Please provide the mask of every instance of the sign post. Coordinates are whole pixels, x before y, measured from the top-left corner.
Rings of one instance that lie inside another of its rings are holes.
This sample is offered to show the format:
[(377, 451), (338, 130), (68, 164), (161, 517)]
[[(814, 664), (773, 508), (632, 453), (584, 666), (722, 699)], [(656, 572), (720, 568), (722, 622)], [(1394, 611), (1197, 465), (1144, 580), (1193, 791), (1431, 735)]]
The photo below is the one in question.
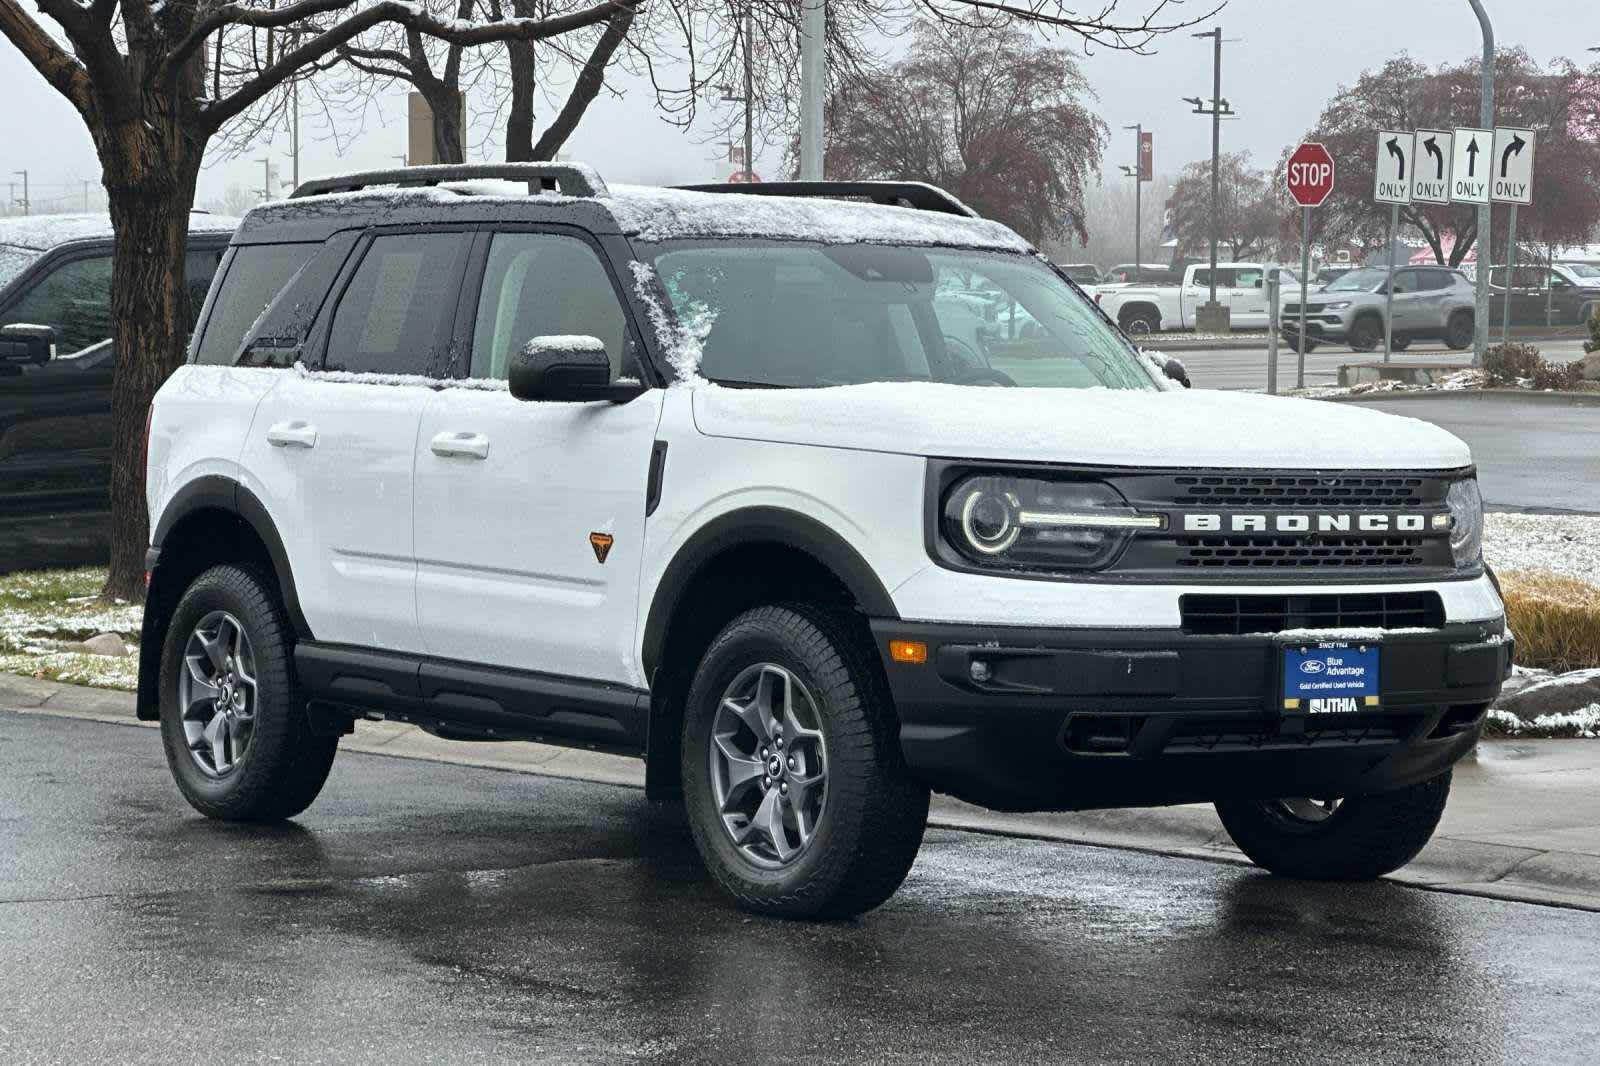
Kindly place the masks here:
[(1277, 395), (1277, 380), (1279, 337), (1278, 325), (1280, 302), (1281, 269), (1275, 265), (1267, 268), (1265, 282), (1267, 292), (1269, 316), (1267, 382), (1268, 395)]
[(1388, 364), (1392, 355), (1393, 327), (1393, 296), (1397, 234), (1400, 206), (1411, 202), (1414, 179), (1414, 134), (1391, 131), (1379, 131), (1377, 139), (1377, 157), (1375, 169), (1375, 201), (1391, 205), (1388, 245), (1388, 257), (1384, 322), (1384, 362)]
[(1530, 203), (1535, 134), (1531, 129), (1497, 127), (1494, 132), (1493, 149), (1489, 160), (1492, 200), (1509, 203), (1508, 240), (1502, 303), (1502, 344), (1508, 343), (1511, 295), (1515, 282), (1517, 213), (1519, 205)]
[[(1323, 203), (1333, 189), (1335, 172), (1334, 160), (1322, 144), (1315, 142), (1304, 142), (1290, 155), (1286, 169), (1286, 184), (1289, 192), (1302, 209), (1302, 235), (1299, 314), (1297, 337), (1298, 358), (1296, 388), (1303, 389), (1305, 385), (1306, 325), (1306, 305), (1308, 297), (1310, 210)], [(1276, 332), (1279, 323), (1273, 322), (1270, 327)]]
[(1490, 266), (1489, 243), (1491, 212), (1489, 205), (1488, 155), (1492, 154), (1493, 135), (1491, 130), (1479, 128), (1459, 128), (1453, 131), (1451, 178), (1451, 202), (1477, 205), (1479, 223), (1477, 229), (1478, 265), (1477, 298), (1474, 317), (1475, 335), (1473, 365), (1481, 366), (1487, 339), (1489, 313), (1487, 287)]

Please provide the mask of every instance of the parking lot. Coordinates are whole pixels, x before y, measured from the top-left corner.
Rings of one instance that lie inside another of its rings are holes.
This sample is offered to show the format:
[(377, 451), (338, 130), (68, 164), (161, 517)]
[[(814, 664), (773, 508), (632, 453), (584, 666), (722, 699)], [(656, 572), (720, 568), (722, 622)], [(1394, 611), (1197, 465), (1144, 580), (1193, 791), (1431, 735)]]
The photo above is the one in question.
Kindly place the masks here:
[(0, 787), (8, 845), (0, 855), (0, 1055), (7, 1063), (156, 1062), (268, 1061), (791, 1062), (1220, 1062), (1587, 1062), (1600, 1036), (1600, 967), (1590, 946), (1600, 937), (1598, 914), (1429, 892), (1392, 884), (1292, 884), (1232, 865), (933, 829), (905, 888), (883, 908), (851, 923), (814, 925), (753, 918), (730, 909), (711, 889), (680, 823), (648, 809), (635, 789), (350, 753), (343, 754), (320, 804), (295, 824), (257, 828), (204, 822), (183, 804), (167, 778), (154, 731), (96, 722), (0, 714)]

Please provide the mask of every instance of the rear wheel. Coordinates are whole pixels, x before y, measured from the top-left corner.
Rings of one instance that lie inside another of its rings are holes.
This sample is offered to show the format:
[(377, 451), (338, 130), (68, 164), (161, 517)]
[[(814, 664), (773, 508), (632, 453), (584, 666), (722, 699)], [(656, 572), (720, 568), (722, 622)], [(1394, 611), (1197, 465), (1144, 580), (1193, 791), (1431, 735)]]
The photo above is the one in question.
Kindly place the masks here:
[(1136, 336), (1154, 333), (1160, 331), (1160, 317), (1158, 312), (1152, 308), (1141, 307), (1125, 312), (1121, 317), (1120, 323), (1125, 333)]
[(317, 796), (331, 769), (339, 738), (312, 734), (292, 669), (290, 628), (274, 593), (255, 573), (232, 566), (218, 566), (200, 574), (184, 593), (172, 617), (163, 648), (160, 681), (160, 723), (166, 757), (176, 783), (191, 806), (208, 817), (225, 820), (268, 821), (291, 817), (305, 810)]
[(1472, 346), (1474, 339), (1474, 319), (1472, 311), (1460, 310), (1452, 314), (1448, 320), (1444, 340), (1447, 347), (1456, 351), (1464, 350)]
[(1291, 798), (1267, 800), (1234, 800), (1217, 802), (1216, 808), (1226, 830), (1240, 849), (1256, 864), (1282, 876), (1324, 880), (1362, 880), (1376, 878), (1400, 868), (1416, 856), (1431, 837), (1443, 813), (1452, 777), (1448, 771), (1436, 777), (1395, 792), (1338, 799)]
[(850, 917), (879, 905), (899, 887), (919, 849), (928, 809), (928, 790), (912, 780), (901, 755), (894, 715), (867, 630), (856, 616), (807, 605), (758, 607), (735, 618), (709, 647), (697, 672), (686, 705), (681, 767), (688, 818), (698, 851), (715, 881), (740, 905), (758, 912), (793, 917)]

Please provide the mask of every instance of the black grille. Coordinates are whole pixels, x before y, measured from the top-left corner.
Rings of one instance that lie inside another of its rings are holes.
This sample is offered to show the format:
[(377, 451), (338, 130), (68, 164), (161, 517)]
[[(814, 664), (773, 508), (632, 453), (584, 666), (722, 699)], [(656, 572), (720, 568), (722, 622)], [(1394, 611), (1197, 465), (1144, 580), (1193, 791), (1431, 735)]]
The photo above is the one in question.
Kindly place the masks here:
[(1365, 744), (1392, 744), (1405, 738), (1416, 728), (1417, 720), (1414, 715), (1365, 715), (1357, 717), (1310, 723), (1303, 732), (1286, 732), (1277, 723), (1264, 723), (1253, 728), (1235, 721), (1209, 722), (1203, 719), (1182, 721), (1175, 727), (1164, 752), (1273, 749), (1314, 747), (1320, 745), (1351, 746)]
[(1179, 506), (1323, 509), (1339, 510), (1412, 507), (1424, 503), (1426, 498), (1426, 479), (1419, 476), (1391, 475), (1272, 475), (1216, 474), (1212, 475), (1180, 475), (1173, 479), (1176, 489), (1174, 500)]
[(1252, 633), (1273, 633), (1302, 628), (1440, 628), (1444, 623), (1443, 603), (1437, 592), (1399, 592), (1352, 595), (1235, 595), (1186, 594), (1180, 598), (1181, 625), (1186, 634), (1233, 635)]
[(1180, 551), (1175, 561), (1180, 568), (1345, 568), (1418, 566), (1424, 563), (1424, 540), (1419, 537), (1383, 535), (1324, 536), (1316, 538), (1180, 537), (1176, 542)]

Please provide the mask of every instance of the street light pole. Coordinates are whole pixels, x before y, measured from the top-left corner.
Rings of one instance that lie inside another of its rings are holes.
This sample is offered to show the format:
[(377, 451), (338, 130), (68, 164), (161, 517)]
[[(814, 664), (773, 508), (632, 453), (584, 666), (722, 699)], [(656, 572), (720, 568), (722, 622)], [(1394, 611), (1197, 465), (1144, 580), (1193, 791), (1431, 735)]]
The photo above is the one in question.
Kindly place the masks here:
[(1199, 98), (1186, 98), (1186, 102), (1194, 104), (1194, 113), (1210, 115), (1212, 119), (1211, 218), (1209, 241), (1209, 299), (1204, 316), (1196, 315), (1196, 327), (1201, 328), (1200, 318), (1204, 317), (1208, 328), (1223, 331), (1229, 328), (1228, 310), (1218, 304), (1216, 296), (1217, 269), (1220, 220), (1220, 123), (1223, 117), (1235, 114), (1221, 95), (1222, 30), (1219, 25), (1214, 30), (1192, 34), (1196, 38), (1214, 38), (1214, 62), (1213, 95), (1208, 108)]
[(800, 180), (822, 180), (824, 172), (823, 162), (825, 62), (825, 13), (824, 0), (803, 0), (803, 18), (801, 40), (801, 81)]
[(25, 216), (30, 214), (31, 210), (29, 186), (29, 172), (25, 169), (14, 172), (22, 178), (23, 193), (20, 203)]
[[(1476, 243), (1478, 251), (1478, 268), (1476, 272), (1475, 311), (1474, 366), (1482, 366), (1487, 345), (1489, 322), (1488, 276), (1490, 267), (1491, 209), (1487, 201), (1478, 206)], [(1493, 130), (1495, 46), (1492, 24), (1480, 0), (1468, 0), (1480, 24), (1483, 41), (1483, 52), (1480, 68), (1480, 104), (1479, 127), (1488, 130)], [(1508, 275), (1506, 296), (1509, 303), (1511, 280)]]
[(746, 9), (744, 23), (744, 169), (748, 179), (754, 174), (753, 155), (753, 0), (749, 0)]
[(1135, 284), (1142, 283), (1142, 158), (1142, 123), (1123, 127), (1135, 131), (1135, 162), (1132, 169), (1123, 166), (1124, 171), (1132, 176), (1135, 182)]

